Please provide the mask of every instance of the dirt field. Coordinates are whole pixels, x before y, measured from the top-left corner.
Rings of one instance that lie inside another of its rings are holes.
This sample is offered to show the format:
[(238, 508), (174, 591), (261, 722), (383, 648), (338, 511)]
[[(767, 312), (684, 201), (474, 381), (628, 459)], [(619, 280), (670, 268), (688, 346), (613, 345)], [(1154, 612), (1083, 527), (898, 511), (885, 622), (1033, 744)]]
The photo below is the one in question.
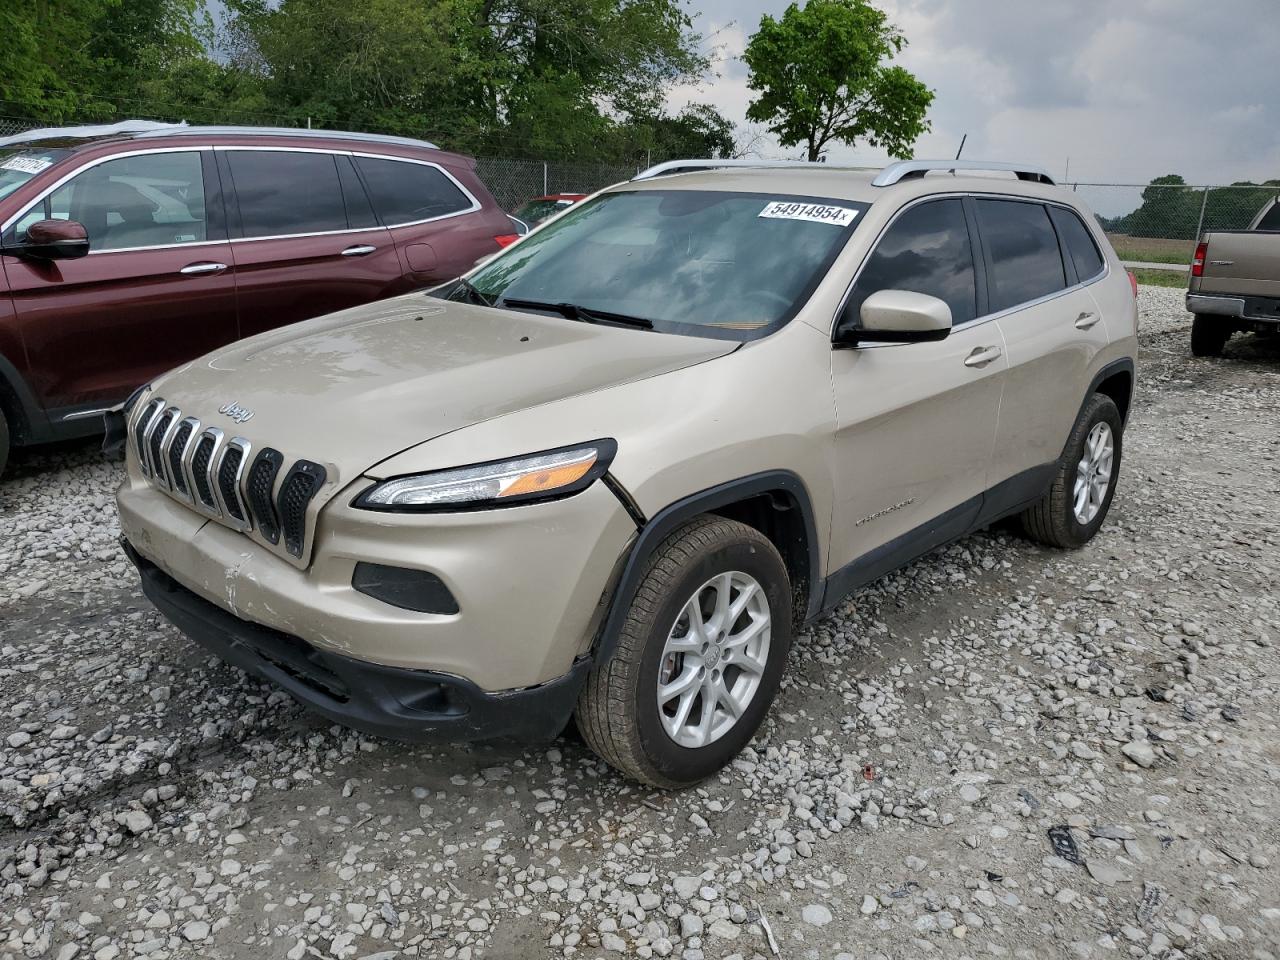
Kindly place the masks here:
[(572, 735), (538, 748), (412, 748), (331, 728), (282, 696), (205, 656), (151, 611), (117, 545), (112, 493), (120, 469), (86, 445), (16, 457), (0, 489), (0, 958), (401, 958), (677, 957), (686, 960), (921, 958), (1276, 958), (1280, 949), (1280, 441), (1280, 340), (1234, 337), (1223, 360), (1192, 360), (1181, 290), (1144, 288), (1139, 394), (1127, 434), (1119, 495), (1104, 533), (1078, 553), (1055, 553), (997, 529), (963, 540), (860, 592), (798, 639), (779, 701), (751, 751), (702, 788), (671, 795), (635, 788), (595, 761)]

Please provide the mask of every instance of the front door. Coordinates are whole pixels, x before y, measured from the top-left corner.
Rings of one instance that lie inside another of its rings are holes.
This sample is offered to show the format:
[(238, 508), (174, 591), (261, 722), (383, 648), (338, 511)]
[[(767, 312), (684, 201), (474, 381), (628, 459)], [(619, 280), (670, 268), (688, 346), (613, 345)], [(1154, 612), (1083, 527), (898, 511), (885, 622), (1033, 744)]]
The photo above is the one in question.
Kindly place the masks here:
[(389, 231), (378, 224), (348, 154), (304, 149), (256, 149), (236, 147), (217, 150), (225, 180), (233, 183), (236, 200), (232, 216), (232, 253), (236, 270), (241, 334), (245, 336), (376, 300), (399, 292), (404, 271)]
[(117, 156), (92, 164), (38, 200), (6, 231), (5, 244), (20, 242), (29, 224), (44, 219), (72, 219), (84, 223), (90, 240), (90, 255), (74, 260), (43, 261), (5, 255), (5, 264), (17, 326), (26, 351), (31, 387), (54, 421), (72, 419), (123, 400), (134, 388), (166, 370), (237, 339), (235, 283), (215, 175), (208, 150), (182, 148)]
[(981, 305), (971, 228), (961, 198), (940, 198), (906, 207), (872, 250), (850, 294), (845, 316), (852, 318), (867, 297), (881, 289), (909, 290), (941, 298), (952, 308), (953, 330), (946, 339), (932, 343), (878, 344), (832, 351), (832, 372), (838, 424), (834, 449), (836, 486), (830, 567), (839, 572), (832, 585), (838, 591), (890, 570), (920, 552), (967, 531), (980, 507), (995, 439), (1006, 365), (999, 325), (979, 318)]

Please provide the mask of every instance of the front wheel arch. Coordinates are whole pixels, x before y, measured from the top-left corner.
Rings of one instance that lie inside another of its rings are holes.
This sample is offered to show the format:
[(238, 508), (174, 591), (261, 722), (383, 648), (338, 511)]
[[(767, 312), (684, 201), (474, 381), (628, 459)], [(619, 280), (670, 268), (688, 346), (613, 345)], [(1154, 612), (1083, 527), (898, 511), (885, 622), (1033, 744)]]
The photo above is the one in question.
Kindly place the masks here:
[[(796, 624), (815, 617), (821, 608), (823, 580), (819, 560), (819, 544), (814, 511), (807, 487), (798, 475), (788, 470), (771, 470), (748, 475), (689, 495), (659, 511), (642, 528), (624, 564), (591, 654), (597, 664), (608, 659), (613, 653), (628, 610), (643, 577), (649, 556), (672, 532), (699, 515), (712, 514), (733, 519), (759, 530), (774, 543), (787, 565), (794, 587), (803, 591), (792, 600)], [(795, 512), (789, 521), (781, 524), (769, 513), (776, 509)]]

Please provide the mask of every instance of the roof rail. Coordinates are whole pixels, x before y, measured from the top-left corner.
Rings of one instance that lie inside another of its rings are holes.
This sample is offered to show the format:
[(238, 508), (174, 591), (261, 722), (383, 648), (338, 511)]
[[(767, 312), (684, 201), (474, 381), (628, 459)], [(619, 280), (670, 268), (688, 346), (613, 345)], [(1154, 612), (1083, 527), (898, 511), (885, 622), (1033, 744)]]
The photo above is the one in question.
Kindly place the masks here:
[(789, 160), (713, 159), (705, 159), (669, 160), (650, 167), (632, 178), (632, 182), (652, 179), (657, 177), (701, 170), (728, 168), (747, 169), (777, 169), (862, 170), (875, 169), (862, 166), (848, 166), (837, 164)]
[(1053, 185), (1055, 182), (1043, 168), (1027, 164), (965, 160), (907, 160), (893, 163), (885, 167), (872, 181), (873, 186), (889, 186), (906, 179), (919, 178), (932, 171), (996, 171), (1013, 173), (1021, 180)]
[(109, 124), (35, 128), (0, 138), (0, 146), (56, 138), (69, 138), (74, 139), (103, 137), (115, 135), (152, 133), (156, 135), (163, 135), (186, 130), (185, 124), (177, 124), (135, 119)]
[(242, 135), (263, 135), (289, 137), (315, 137), (370, 142), (439, 149), (435, 143), (419, 139), (382, 134), (335, 130), (280, 127), (229, 125), (183, 126), (176, 129), (156, 129), (139, 133), (138, 137), (158, 137), (176, 135), (187, 136)]

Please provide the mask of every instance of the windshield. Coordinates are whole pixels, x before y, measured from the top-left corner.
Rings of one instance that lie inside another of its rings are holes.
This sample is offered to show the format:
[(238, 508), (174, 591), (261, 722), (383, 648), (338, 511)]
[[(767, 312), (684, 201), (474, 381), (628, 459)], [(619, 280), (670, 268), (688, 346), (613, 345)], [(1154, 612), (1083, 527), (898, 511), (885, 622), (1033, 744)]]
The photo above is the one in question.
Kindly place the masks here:
[(516, 211), (514, 216), (528, 224), (535, 225), (573, 205), (574, 201), (566, 199), (535, 199), (527, 202)]
[(660, 331), (744, 339), (760, 335), (789, 320), (813, 290), (869, 205), (850, 201), (768, 194), (677, 190), (646, 190), (604, 194), (571, 210), (470, 275), (472, 290), (499, 307), (505, 300), (565, 305), (648, 320)]
[(68, 155), (70, 150), (61, 149), (0, 148), (0, 200), (8, 196), (33, 177)]

